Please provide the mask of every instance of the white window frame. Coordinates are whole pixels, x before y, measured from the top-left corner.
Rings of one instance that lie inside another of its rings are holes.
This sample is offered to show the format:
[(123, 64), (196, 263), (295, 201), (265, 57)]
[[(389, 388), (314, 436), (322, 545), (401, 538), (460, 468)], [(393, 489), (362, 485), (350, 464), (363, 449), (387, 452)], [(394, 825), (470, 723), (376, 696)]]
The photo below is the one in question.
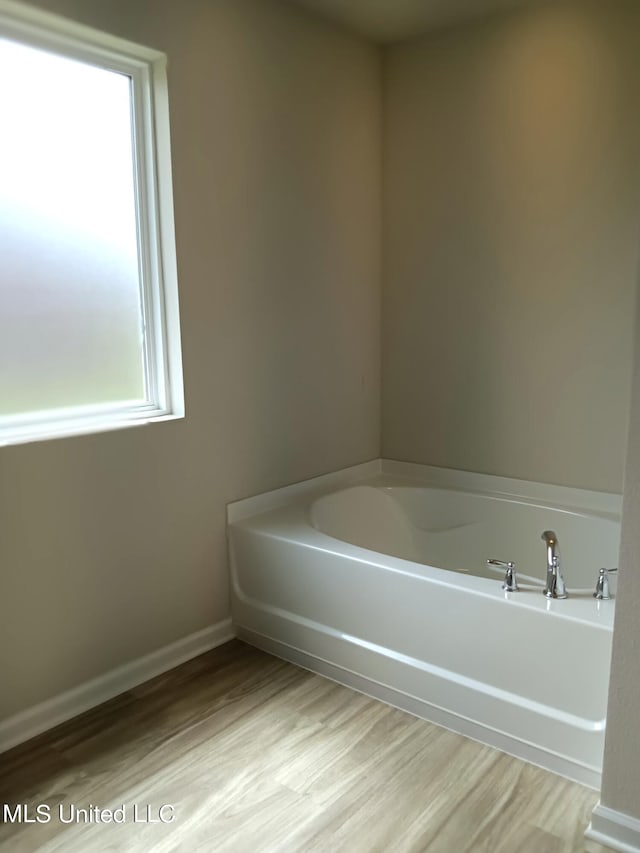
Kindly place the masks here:
[(139, 272), (144, 330), (144, 366), (148, 399), (142, 406), (114, 403), (92, 406), (52, 409), (20, 415), (0, 416), (0, 446), (78, 434), (98, 432), (157, 421), (184, 417), (184, 405), (173, 209), (166, 55), (156, 50), (139, 45), (50, 13), (9, 0), (0, 0), (0, 36), (108, 70), (122, 73), (131, 78), (133, 145), (138, 228)]

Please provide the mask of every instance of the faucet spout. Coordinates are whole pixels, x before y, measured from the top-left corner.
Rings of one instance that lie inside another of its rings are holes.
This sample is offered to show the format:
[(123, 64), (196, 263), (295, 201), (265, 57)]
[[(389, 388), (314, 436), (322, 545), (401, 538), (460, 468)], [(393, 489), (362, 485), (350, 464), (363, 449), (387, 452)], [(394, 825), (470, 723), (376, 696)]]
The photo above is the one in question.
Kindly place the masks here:
[(564, 580), (560, 567), (560, 552), (557, 534), (553, 531), (549, 530), (545, 530), (542, 534), (541, 538), (546, 543), (546, 558), (547, 562), (546, 585), (544, 589), (545, 596), (550, 599), (563, 599), (568, 597)]

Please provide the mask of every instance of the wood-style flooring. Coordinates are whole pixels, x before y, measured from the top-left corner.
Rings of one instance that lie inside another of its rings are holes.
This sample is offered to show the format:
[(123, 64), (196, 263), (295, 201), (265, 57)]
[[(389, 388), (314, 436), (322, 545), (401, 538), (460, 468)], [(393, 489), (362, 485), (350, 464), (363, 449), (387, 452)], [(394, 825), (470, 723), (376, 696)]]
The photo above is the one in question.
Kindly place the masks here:
[[(582, 838), (598, 795), (594, 792), (381, 703), (233, 640), (11, 751), (0, 756), (0, 803), (26, 804), (28, 817), (36, 818), (36, 805), (48, 806), (49, 822), (0, 824), (0, 851), (33, 851), (154, 851), (258, 853), (262, 851), (348, 853), (466, 853), (569, 853), (606, 850)], [(70, 819), (72, 808), (124, 809), (125, 823), (62, 823), (59, 816)], [(162, 805), (173, 806), (161, 813), (170, 823), (133, 822), (136, 805), (138, 821), (158, 817)]]

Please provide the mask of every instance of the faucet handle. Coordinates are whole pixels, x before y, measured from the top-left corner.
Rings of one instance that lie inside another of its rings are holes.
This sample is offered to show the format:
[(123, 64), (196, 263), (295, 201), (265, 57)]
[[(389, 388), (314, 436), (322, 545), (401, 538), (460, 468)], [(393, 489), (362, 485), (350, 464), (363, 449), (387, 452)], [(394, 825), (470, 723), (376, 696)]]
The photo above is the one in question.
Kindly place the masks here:
[(612, 569), (602, 568), (600, 569), (593, 597), (599, 600), (610, 600), (611, 598), (609, 586), (609, 574), (614, 573), (618, 571), (617, 567)]
[(506, 569), (505, 576), (502, 586), (502, 590), (513, 592), (518, 591), (519, 587), (517, 581), (517, 577), (515, 569), (515, 563), (508, 561), (503, 561), (495, 559), (487, 559), (487, 565)]

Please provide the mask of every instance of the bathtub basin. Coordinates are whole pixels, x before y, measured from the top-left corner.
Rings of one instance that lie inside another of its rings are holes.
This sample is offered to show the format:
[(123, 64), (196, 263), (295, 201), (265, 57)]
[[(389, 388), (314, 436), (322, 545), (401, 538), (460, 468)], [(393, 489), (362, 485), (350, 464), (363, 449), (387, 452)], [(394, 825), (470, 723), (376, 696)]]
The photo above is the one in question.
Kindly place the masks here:
[[(380, 462), (229, 506), (229, 538), (233, 615), (238, 637), (420, 716), (593, 787), (599, 786), (603, 750), (610, 653), (615, 600), (598, 602), (591, 596), (599, 568), (618, 564), (620, 497), (396, 463)], [(544, 597), (545, 549), (539, 535), (545, 528), (557, 531), (570, 598), (551, 602)], [(522, 589), (513, 593), (502, 591), (502, 574), (486, 567), (487, 557), (515, 561)]]

